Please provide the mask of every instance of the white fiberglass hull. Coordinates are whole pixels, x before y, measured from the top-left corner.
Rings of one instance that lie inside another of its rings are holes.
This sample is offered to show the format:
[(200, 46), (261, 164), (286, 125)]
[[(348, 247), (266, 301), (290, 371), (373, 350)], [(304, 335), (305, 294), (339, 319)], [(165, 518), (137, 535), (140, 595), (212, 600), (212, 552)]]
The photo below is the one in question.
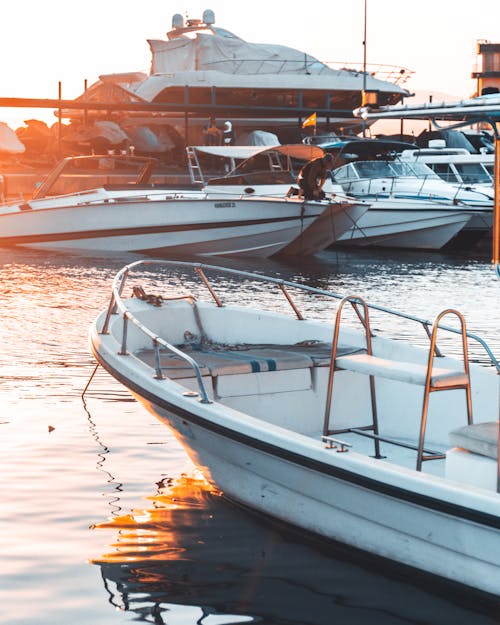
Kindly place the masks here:
[(316, 464), (307, 448), (295, 454), (294, 446), (282, 440), (280, 446), (273, 452), (263, 446), (235, 441), (196, 425), (182, 417), (167, 413), (158, 406), (150, 405), (142, 399), (143, 403), (173, 431), (197, 466), (202, 468), (204, 475), (230, 498), (261, 512), (303, 529), (385, 558), (491, 593), (498, 593), (500, 588), (500, 571), (495, 553), (498, 547), (498, 527), (480, 527), (473, 519), (459, 518), (450, 513), (447, 504), (440, 503), (441, 509), (418, 505), (429, 496), (425, 489), (407, 492), (401, 483), (387, 484), (387, 475), (380, 474), (372, 463), (346, 457), (338, 466)]
[(181, 254), (270, 256), (278, 252), (313, 222), (324, 211), (324, 206), (285, 200), (252, 198), (244, 199), (207, 199), (203, 196), (193, 197), (167, 197), (155, 194), (148, 198), (143, 193), (141, 198), (133, 195), (123, 198), (81, 200), (79, 204), (65, 205), (61, 198), (33, 201), (29, 204), (30, 208), (15, 212), (11, 211), (0, 214), (0, 246), (19, 245), (50, 249), (142, 252), (161, 251)]
[(373, 202), (368, 210), (348, 232), (340, 237), (339, 243), (360, 246), (372, 246), (432, 250), (439, 250), (448, 243), (469, 224), (472, 215), (464, 209), (454, 210), (443, 210), (434, 207), (430, 208), (423, 207), (421, 202), (387, 201), (379, 200)]
[[(329, 198), (331, 204), (327, 204), (321, 216), (301, 231), (299, 235), (279, 252), (285, 255), (310, 255), (323, 250), (339, 241), (351, 228), (355, 227), (359, 220), (368, 210), (369, 204), (362, 200), (356, 201), (341, 197), (337, 197), (335, 193)], [(205, 187), (209, 197), (240, 197), (246, 194), (250, 197), (285, 198), (290, 189), (290, 185), (276, 184), (261, 184), (251, 187), (240, 185), (224, 185), (210, 184)], [(291, 201), (304, 202), (296, 196), (291, 196)], [(253, 195), (256, 191), (259, 195)]]
[[(138, 399), (173, 432), (208, 481), (233, 500), (307, 531), (486, 592), (496, 594), (500, 593), (500, 568), (497, 555), (500, 525), (498, 517), (499, 505), (497, 501), (494, 516), (480, 512), (468, 514), (464, 498), (457, 504), (458, 489), (433, 488), (423, 474), (413, 478), (379, 467), (376, 460), (353, 453), (337, 454), (270, 428), (265, 438), (251, 426), (241, 427), (207, 413), (195, 399), (189, 404), (165, 395), (164, 401), (154, 401), (152, 380), (133, 380), (116, 366), (116, 355), (111, 363), (97, 351), (97, 358), (110, 372), (132, 390)], [(486, 518), (489, 524), (477, 523)]]

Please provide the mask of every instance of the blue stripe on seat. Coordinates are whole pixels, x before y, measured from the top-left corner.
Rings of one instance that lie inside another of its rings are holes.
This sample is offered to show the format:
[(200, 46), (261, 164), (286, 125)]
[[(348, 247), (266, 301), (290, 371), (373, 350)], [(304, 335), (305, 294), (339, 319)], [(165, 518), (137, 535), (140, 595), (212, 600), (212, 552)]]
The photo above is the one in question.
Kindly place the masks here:
[(264, 361), (267, 365), (269, 371), (277, 371), (277, 363), (275, 359), (261, 357), (260, 362), (256, 359), (254, 355), (250, 355), (240, 352), (225, 352), (200, 349), (197, 351), (218, 357), (233, 360), (241, 360), (247, 363), (251, 366), (252, 372), (261, 372), (262, 370), (261, 362)]

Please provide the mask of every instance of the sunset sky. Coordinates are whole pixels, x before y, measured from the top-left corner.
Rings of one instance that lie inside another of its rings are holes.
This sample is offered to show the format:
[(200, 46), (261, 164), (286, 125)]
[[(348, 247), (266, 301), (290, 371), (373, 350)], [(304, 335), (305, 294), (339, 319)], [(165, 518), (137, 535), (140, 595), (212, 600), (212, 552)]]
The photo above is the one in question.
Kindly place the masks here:
[[(159, 0), (89, 0), (74, 7), (69, 14), (67, 4), (57, 0), (19, 0), (6, 3), (3, 9), (0, 51), (2, 62), (1, 97), (57, 98), (58, 80), (62, 82), (62, 98), (73, 98), (82, 93), (85, 79), (92, 85), (100, 74), (130, 71), (149, 71), (151, 54), (146, 39), (164, 39), (171, 26), (172, 13), (199, 19), (206, 8), (214, 10), (217, 25), (226, 28), (247, 41), (287, 45), (306, 52), (324, 61), (361, 63), (363, 59), (364, 0), (337, 1), (310, 3), (311, 9), (306, 12), (307, 2), (296, 4), (281, 0), (270, 2), (255, 0), (247, 4), (222, 0), (176, 3)], [(500, 42), (500, 2), (496, 0), (476, 0), (466, 8), (456, 0), (421, 0), (417, 3), (400, 0), (367, 0), (367, 59), (369, 64), (390, 64), (415, 71), (407, 86), (411, 91), (423, 90), (448, 94), (459, 98), (471, 95), (476, 85), (470, 76), (474, 68), (477, 40)], [(26, 118), (53, 119), (51, 111), (4, 110), (0, 111), (0, 119), (15, 127)]]

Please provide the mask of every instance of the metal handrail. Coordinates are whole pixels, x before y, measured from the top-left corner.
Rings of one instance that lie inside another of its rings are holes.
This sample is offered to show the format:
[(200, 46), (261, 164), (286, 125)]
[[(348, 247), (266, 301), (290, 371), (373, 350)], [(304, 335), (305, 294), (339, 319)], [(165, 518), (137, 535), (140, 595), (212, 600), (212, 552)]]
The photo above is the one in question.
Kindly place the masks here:
[[(428, 456), (424, 455), (424, 445), (426, 426), (428, 414), (429, 396), (432, 391), (441, 391), (461, 388), (466, 391), (467, 425), (472, 425), (472, 402), (470, 384), (470, 376), (468, 352), (466, 325), (465, 319), (461, 313), (453, 309), (446, 309), (437, 316), (432, 332), (428, 360), (422, 412), (421, 419), (417, 457), (416, 470), (421, 471), (423, 461), (437, 458), (436, 454)], [(464, 374), (466, 378), (466, 383), (460, 382), (461, 383), (453, 382), (436, 387), (432, 385), (432, 377), (436, 343), (440, 320), (445, 316), (451, 314), (455, 315), (460, 323), (460, 332), (462, 340), (462, 346), (464, 370)]]
[(386, 64), (368, 64), (365, 69), (360, 63), (345, 61), (322, 61), (305, 54), (303, 59), (267, 59), (257, 58), (253, 59), (241, 58), (222, 59), (205, 63), (207, 68), (212, 68), (226, 64), (236, 65), (240, 71), (244, 64), (252, 65), (256, 68), (250, 74), (261, 74), (266, 65), (272, 65), (274, 74), (283, 74), (295, 72), (302, 69), (306, 74), (314, 69), (314, 74), (320, 75), (329, 71), (344, 72), (358, 76), (362, 76), (365, 72), (369, 76), (388, 81), (395, 85), (402, 85), (410, 78), (414, 71), (407, 68)]
[[(193, 369), (195, 373), (198, 385), (202, 403), (211, 403), (208, 397), (203, 381), (200, 368), (197, 362), (192, 358), (151, 331), (134, 316), (127, 308), (121, 298), (122, 291), (131, 268), (133, 266), (141, 263), (141, 260), (136, 263), (132, 263), (123, 268), (115, 277), (112, 288), (112, 295), (103, 327), (100, 333), (104, 334), (108, 333), (109, 321), (111, 314), (117, 314), (117, 310), (121, 312), (124, 322), (123, 327), (121, 348), (120, 355), (127, 355), (127, 325), (129, 320), (132, 323), (142, 332), (152, 340), (153, 348), (155, 351), (155, 377), (160, 380), (164, 378), (161, 370), (159, 354), (159, 345), (178, 356), (189, 364)], [(150, 261), (145, 261), (149, 264)]]
[[(372, 354), (372, 347), (371, 340), (372, 336), (369, 318), (369, 312), (367, 302), (358, 296), (347, 296), (342, 299), (339, 304), (336, 315), (332, 343), (327, 392), (324, 420), (323, 432), (323, 436), (337, 433), (334, 429), (330, 430), (330, 421), (334, 374), (340, 330), (341, 317), (343, 309), (346, 303), (350, 303), (363, 327), (365, 336), (366, 352), (370, 357)], [(377, 437), (379, 433), (374, 375), (369, 375), (370, 394), (372, 414), (372, 425), (365, 428), (370, 428)], [(381, 459), (379, 441), (374, 437), (375, 451), (375, 457)], [(363, 310), (362, 315), (358, 307), (361, 306)]]
[[(173, 267), (191, 267), (201, 277), (200, 272), (204, 275), (204, 271), (210, 270), (277, 285), (281, 290), (285, 287), (294, 288), (306, 292), (342, 301), (345, 296), (329, 291), (273, 277), (215, 265), (185, 261), (175, 261), (155, 259), (141, 259), (125, 266), (117, 273), (113, 281), (112, 292), (112, 300), (110, 304), (110, 311), (114, 307), (123, 313), (128, 312), (128, 319), (138, 326), (147, 330), (127, 309), (121, 298), (121, 293), (131, 270), (141, 266), (147, 266), (151, 265)], [(367, 303), (367, 308), (421, 324), (429, 339), (429, 329), (435, 325), (432, 321), (375, 304)], [(470, 339), (476, 341), (484, 350), (500, 376), (500, 363), (484, 340), (476, 334), (467, 331), (466, 336)], [(442, 325), (438, 325), (439, 329), (456, 334), (462, 334), (461, 329)], [(285, 298), (291, 306), (299, 320), (304, 318), (296, 305), (291, 305), (289, 295)], [(153, 339), (157, 339), (163, 345), (168, 348), (173, 347), (149, 331), (145, 332)], [(217, 306), (222, 306), (222, 303), (215, 293), (212, 286), (209, 291)], [(107, 332), (107, 324), (104, 323), (102, 332)], [(500, 270), (497, 266), (496, 270), (500, 278)], [(207, 287), (207, 282), (203, 281)]]

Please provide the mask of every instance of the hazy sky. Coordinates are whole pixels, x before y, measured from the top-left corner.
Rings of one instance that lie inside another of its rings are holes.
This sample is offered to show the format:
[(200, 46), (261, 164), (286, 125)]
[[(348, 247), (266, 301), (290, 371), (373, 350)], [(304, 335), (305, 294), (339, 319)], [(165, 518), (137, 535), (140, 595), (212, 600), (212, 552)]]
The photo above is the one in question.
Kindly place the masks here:
[[(56, 0), (10, 0), (2, 5), (2, 34), (0, 38), (0, 54), (2, 70), (0, 97), (58, 97), (58, 80), (62, 82), (62, 98), (73, 98), (82, 93), (85, 79), (92, 85), (100, 74), (130, 71), (149, 71), (151, 57), (147, 39), (165, 39), (174, 12), (198, 19), (206, 8), (214, 10), (217, 25), (226, 28), (247, 41), (287, 45), (308, 53), (323, 61), (363, 63), (364, 0), (331, 0), (327, 2), (251, 1), (208, 0), (204, 2), (166, 2), (162, 0), (87, 0), (73, 5), (69, 15), (67, 2)], [(477, 40), (486, 40), (500, 44), (500, 0), (478, 0), (465, 4), (456, 0), (367, 0), (367, 60), (369, 64), (389, 64), (415, 71), (407, 85), (408, 89), (445, 93), (459, 98), (471, 95), (476, 86), (470, 75), (474, 68)], [(0, 110), (0, 119), (14, 126), (28, 116), (46, 119), (47, 111), (5, 110)]]

